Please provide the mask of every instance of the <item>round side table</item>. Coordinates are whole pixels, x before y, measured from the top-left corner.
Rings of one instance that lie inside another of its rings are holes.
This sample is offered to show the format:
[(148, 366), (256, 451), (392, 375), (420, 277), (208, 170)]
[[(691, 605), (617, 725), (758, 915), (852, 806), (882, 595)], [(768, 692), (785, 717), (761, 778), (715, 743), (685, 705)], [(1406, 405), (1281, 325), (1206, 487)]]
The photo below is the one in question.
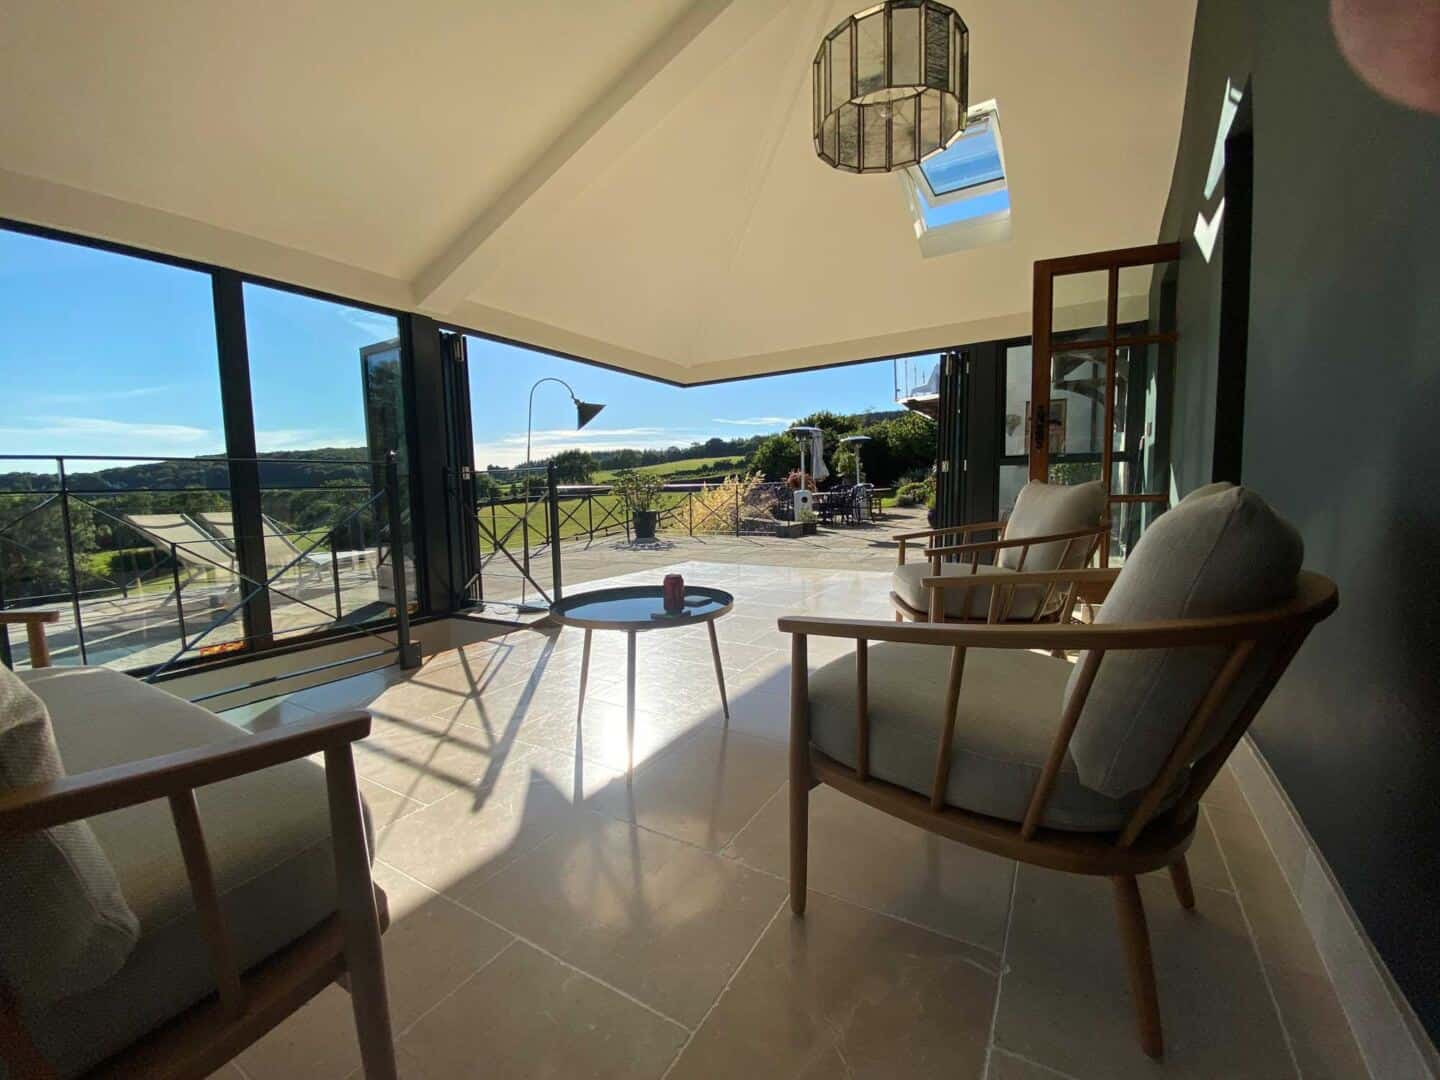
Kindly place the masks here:
[(608, 588), (573, 594), (552, 605), (549, 614), (558, 624), (582, 628), (585, 632), (576, 723), (582, 718), (588, 675), (592, 634), (596, 630), (624, 631), (627, 636), (627, 779), (633, 774), (636, 691), (636, 637), (641, 633), (706, 624), (724, 716), (728, 721), (729, 713), (722, 666), (714, 622), (733, 609), (733, 596), (721, 589), (686, 585), (684, 592), (684, 608), (673, 614), (665, 610), (661, 585)]

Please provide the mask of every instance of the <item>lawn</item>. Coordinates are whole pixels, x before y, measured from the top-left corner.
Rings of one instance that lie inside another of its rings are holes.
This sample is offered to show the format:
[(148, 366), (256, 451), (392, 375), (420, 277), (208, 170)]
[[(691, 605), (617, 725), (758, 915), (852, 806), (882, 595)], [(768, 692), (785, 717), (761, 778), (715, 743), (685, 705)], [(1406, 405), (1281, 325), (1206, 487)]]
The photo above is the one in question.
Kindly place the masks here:
[[(739, 471), (743, 466), (743, 460), (734, 456), (727, 456), (692, 458), (639, 467), (635, 471), (663, 476), (671, 476), (678, 473), (702, 473), (727, 463), (725, 467), (730, 471)], [(607, 483), (613, 480), (617, 470), (599, 470), (592, 475), (592, 483)]]

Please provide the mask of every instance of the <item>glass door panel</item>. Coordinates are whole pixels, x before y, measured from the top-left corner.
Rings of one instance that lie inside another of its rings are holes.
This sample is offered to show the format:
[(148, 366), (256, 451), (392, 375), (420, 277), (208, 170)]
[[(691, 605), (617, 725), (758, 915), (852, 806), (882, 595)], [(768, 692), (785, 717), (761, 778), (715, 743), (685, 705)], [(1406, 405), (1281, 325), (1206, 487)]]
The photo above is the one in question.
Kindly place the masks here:
[(1057, 351), (1051, 358), (1049, 398), (1045, 414), (1046, 432), (1047, 478), (1050, 483), (1077, 484), (1100, 479), (1106, 431), (1106, 349)]
[(1006, 347), (1004, 361), (1004, 396), (998, 488), (998, 518), (1008, 518), (1019, 492), (1028, 479), (1028, 450), (1032, 412), (1031, 401), (1032, 347), (1028, 344), (1019, 344)]
[[(1101, 552), (1102, 566), (1122, 560), (1151, 520), (1166, 508), (1163, 463), (1157, 454), (1157, 431), (1166, 420), (1168, 385), (1158, 368), (1162, 347), (1174, 345), (1175, 334), (1150, 325), (1150, 294), (1156, 267), (1178, 259), (1179, 245), (1166, 244), (1036, 262), (1035, 267), (1035, 311), (1029, 399), (1024, 406), (1025, 441), (1029, 478), (1074, 485), (1099, 479), (1107, 491), (1112, 531)], [(1008, 386), (1017, 379), (1007, 371), (1007, 423), (1013, 403)]]
[(1095, 330), (1082, 336), (1077, 334), (1072, 340), (1088, 340), (1105, 339), (1104, 329), (1107, 321), (1107, 296), (1108, 270), (1103, 269), (1098, 271), (1066, 274), (1055, 277), (1052, 299), (1052, 334), (1057, 335)]

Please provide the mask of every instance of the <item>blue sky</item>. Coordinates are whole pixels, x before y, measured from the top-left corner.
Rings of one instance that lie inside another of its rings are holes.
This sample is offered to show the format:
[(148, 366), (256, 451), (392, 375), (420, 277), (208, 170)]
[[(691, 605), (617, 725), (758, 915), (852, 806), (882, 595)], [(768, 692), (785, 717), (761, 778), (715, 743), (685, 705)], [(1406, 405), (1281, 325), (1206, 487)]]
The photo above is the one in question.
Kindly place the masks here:
[[(0, 230), (0, 452), (180, 456), (224, 451), (209, 278), (181, 269)], [(531, 383), (544, 375), (564, 378), (582, 399), (604, 402), (607, 409), (583, 431), (574, 431), (574, 410), (563, 388), (547, 383), (535, 394), (535, 456), (574, 446), (596, 449), (659, 447), (773, 431), (818, 408), (849, 412), (893, 407), (893, 369), (887, 361), (686, 390), (473, 337), (469, 342), (476, 464), (517, 464), (524, 456), (526, 400)], [(261, 452), (364, 443), (357, 351), (364, 345), (396, 335), (393, 318), (256, 286), (245, 289), (257, 441)], [(0, 472), (17, 467), (0, 459)]]

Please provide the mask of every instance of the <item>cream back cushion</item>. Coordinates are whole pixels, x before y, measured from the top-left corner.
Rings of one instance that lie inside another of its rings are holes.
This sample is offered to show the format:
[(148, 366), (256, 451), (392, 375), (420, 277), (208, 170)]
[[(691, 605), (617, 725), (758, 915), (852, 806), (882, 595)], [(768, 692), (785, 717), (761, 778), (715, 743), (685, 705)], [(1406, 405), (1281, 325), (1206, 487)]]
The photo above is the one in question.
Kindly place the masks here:
[[(139, 922), (124, 900), (111, 866), (87, 823), (81, 821), (14, 836), (0, 837), (0, 978), (26, 1008), (40, 1007), (100, 985), (120, 970), (139, 937)], [(45, 704), (10, 671), (0, 665), (0, 793), (62, 778), (64, 773)]]
[[(1304, 554), (1300, 535), (1258, 495), (1245, 488), (1231, 486), (1188, 498), (1155, 520), (1131, 552), (1097, 616), (1098, 623), (1132, 623), (1241, 614), (1276, 606), (1293, 596)], [(1155, 778), (1226, 658), (1228, 646), (1108, 651), (1080, 716), (1070, 750), (1083, 784), (1116, 799), (1146, 786)], [(1274, 659), (1274, 646), (1257, 648), (1197, 747), (1197, 758), (1217, 744)], [(1078, 663), (1067, 684), (1066, 699), (1073, 693), (1080, 669)]]
[[(1105, 493), (1099, 481), (1076, 485), (1050, 484), (1032, 480), (1021, 489), (1003, 535), (1008, 540), (1072, 532), (1097, 525), (1104, 520), (1106, 505)], [(1032, 547), (1025, 556), (1023, 569), (1027, 571), (1043, 571), (1081, 567), (1090, 549), (1090, 539), (1080, 539), (1069, 545), (1068, 555), (1064, 540)], [(1002, 548), (996, 564), (1013, 570), (1021, 568), (1022, 548)]]

